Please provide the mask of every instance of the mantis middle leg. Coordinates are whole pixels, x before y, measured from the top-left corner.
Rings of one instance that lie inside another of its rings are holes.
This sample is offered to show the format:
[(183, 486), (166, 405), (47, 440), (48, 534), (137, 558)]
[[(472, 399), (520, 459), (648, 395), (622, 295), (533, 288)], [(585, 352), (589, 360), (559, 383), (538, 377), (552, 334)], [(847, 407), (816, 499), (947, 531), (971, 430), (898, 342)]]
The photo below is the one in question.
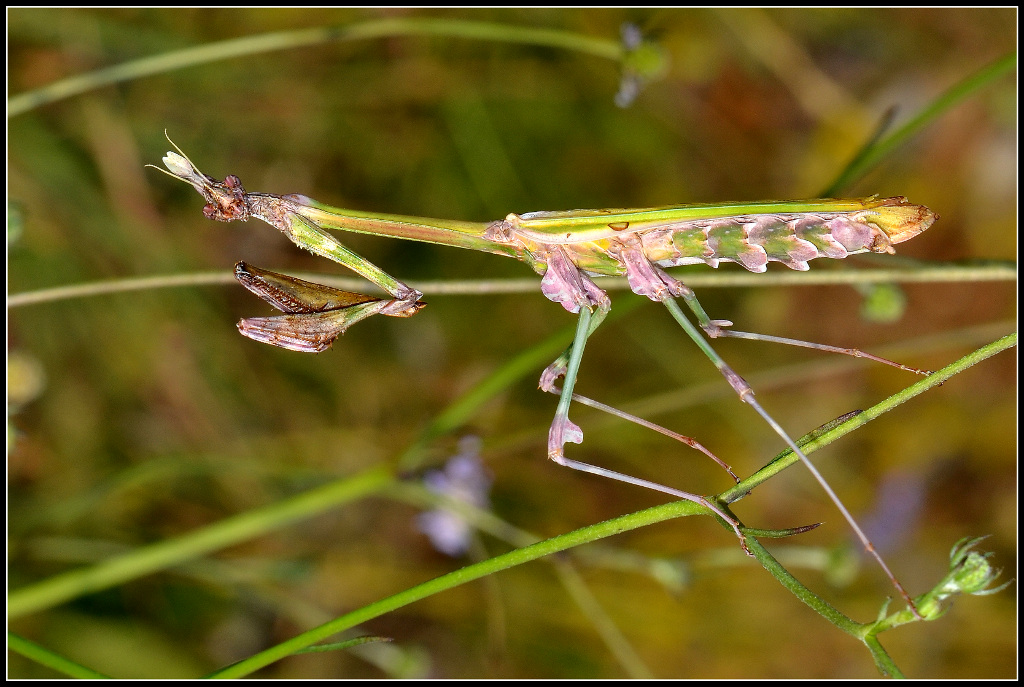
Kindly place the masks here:
[(610, 300), (605, 292), (599, 288), (568, 259), (564, 252), (556, 248), (549, 259), (543, 282), (544, 294), (579, 315), (575, 336), (570, 348), (545, 370), (541, 378), (541, 389), (553, 392), (556, 379), (564, 374), (564, 380), (554, 418), (549, 431), (548, 456), (553, 462), (566, 467), (665, 493), (703, 506), (719, 517), (733, 529), (746, 553), (752, 555), (746, 543), (746, 537), (738, 520), (728, 514), (719, 506), (706, 497), (677, 489), (565, 457), (564, 449), (566, 443), (582, 443), (584, 433), (567, 415), (573, 396), (573, 391), (587, 340), (610, 311)]

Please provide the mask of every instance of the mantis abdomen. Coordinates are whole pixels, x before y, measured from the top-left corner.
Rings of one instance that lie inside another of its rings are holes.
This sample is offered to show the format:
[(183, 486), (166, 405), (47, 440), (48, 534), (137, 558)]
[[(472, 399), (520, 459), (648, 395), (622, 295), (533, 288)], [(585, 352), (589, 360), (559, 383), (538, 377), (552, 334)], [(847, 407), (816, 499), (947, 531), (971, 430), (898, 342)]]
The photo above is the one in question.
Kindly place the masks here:
[(894, 253), (893, 246), (925, 231), (938, 217), (927, 207), (911, 204), (903, 197), (841, 201), (826, 200), (804, 201), (806, 209), (793, 210), (800, 202), (787, 203), (789, 211), (773, 208), (767, 203), (727, 204), (717, 211), (713, 206), (680, 206), (680, 216), (649, 218), (650, 211), (619, 211), (607, 218), (610, 222), (593, 221), (591, 225), (562, 233), (538, 224), (565, 215), (577, 215), (581, 211), (512, 215), (505, 221), (512, 241), (519, 239), (530, 253), (538, 254), (560, 245), (576, 266), (593, 274), (625, 274), (622, 250), (639, 248), (648, 261), (662, 267), (703, 263), (716, 268), (721, 261), (736, 262), (751, 272), (764, 273), (768, 262), (779, 262), (794, 270), (806, 271), (810, 260), (820, 257), (840, 259), (859, 252)]
[[(869, 218), (859, 216), (869, 213), (839, 213), (823, 214), (801, 213), (797, 214), (769, 214), (694, 221), (649, 231), (642, 235), (643, 250), (651, 261), (665, 267), (701, 263), (716, 267), (720, 261), (732, 261), (755, 273), (765, 272), (768, 261), (779, 262), (794, 270), (809, 270), (807, 262), (818, 257), (840, 259), (854, 253), (869, 252), (892, 253), (893, 236)], [(934, 214), (919, 206), (912, 206), (921, 209), (926, 217), (917, 222), (917, 233), (927, 228), (935, 219)]]

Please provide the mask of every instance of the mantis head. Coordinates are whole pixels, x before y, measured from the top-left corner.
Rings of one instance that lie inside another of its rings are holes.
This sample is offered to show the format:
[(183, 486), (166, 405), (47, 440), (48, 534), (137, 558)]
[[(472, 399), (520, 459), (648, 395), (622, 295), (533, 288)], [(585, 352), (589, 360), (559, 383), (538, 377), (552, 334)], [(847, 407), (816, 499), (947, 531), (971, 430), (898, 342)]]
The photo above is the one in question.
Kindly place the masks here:
[(247, 220), (251, 215), (246, 192), (239, 178), (234, 175), (229, 175), (221, 182), (201, 172), (174, 142), (168, 136), (168, 140), (178, 152), (168, 151), (162, 160), (167, 169), (162, 169), (153, 165), (147, 165), (172, 177), (190, 184), (207, 202), (203, 209), (203, 213), (208, 219), (225, 222), (237, 220)]

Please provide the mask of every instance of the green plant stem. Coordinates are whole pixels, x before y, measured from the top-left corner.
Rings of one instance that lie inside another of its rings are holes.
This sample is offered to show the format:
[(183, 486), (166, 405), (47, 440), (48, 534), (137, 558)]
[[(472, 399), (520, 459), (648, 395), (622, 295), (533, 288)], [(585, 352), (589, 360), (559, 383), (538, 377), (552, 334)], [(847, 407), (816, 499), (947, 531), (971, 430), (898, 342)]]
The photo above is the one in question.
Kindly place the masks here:
[[(441, 591), (469, 582), (485, 575), (533, 560), (546, 555), (624, 531), (674, 517), (704, 511), (700, 507), (688, 502), (676, 502), (608, 521), (516, 550), (435, 579), (340, 617), (216, 673), (214, 677), (241, 677), (290, 654), (295, 650), (322, 640), (338, 632)], [(857, 623), (840, 612), (797, 580), (751, 536), (747, 538), (750, 550), (766, 570), (803, 602), (845, 632), (865, 643), (883, 674), (898, 676), (900, 672), (875, 637), (869, 642), (863, 631), (865, 624)], [(876, 417), (957, 373), (1015, 344), (1017, 339), (1014, 333), (980, 349), (866, 411), (849, 422), (865, 417), (860, 424)], [(755, 484), (752, 478), (719, 497), (724, 502), (730, 492), (746, 492)], [(803, 448), (809, 454), (834, 439), (820, 438)], [(847, 423), (843, 423), (827, 434), (840, 433)], [(780, 457), (771, 465), (786, 463), (786, 458)]]
[[(918, 283), (1012, 281), (1017, 279), (1016, 263), (1006, 261), (987, 261), (973, 264), (937, 264), (921, 263), (910, 267), (830, 270), (800, 272), (784, 271), (756, 274), (745, 271), (725, 271), (714, 273), (674, 273), (692, 288), (711, 288), (874, 284), (885, 283)], [(140, 290), (236, 284), (233, 273), (229, 269), (183, 274), (107, 280), (17, 293), (8, 296), (7, 308)], [(409, 281), (409, 285), (432, 296), (447, 295), (480, 295), (502, 293), (529, 293), (538, 291), (538, 279), (534, 277), (509, 279)], [(375, 288), (365, 280), (318, 273), (297, 272), (293, 276), (345, 290), (356, 291)], [(625, 290), (629, 286), (625, 278), (595, 278), (596, 282), (605, 290)]]
[(80, 94), (100, 87), (193, 66), (245, 56), (332, 42), (363, 40), (406, 35), (435, 36), (543, 46), (574, 51), (619, 62), (626, 52), (619, 41), (593, 37), (562, 30), (509, 25), (499, 23), (443, 18), (406, 17), (375, 20), (345, 25), (269, 33), (216, 42), (128, 62), (61, 80), (31, 91), (8, 98), (8, 118), (22, 114), (36, 107)]
[(862, 177), (873, 168), (894, 150), (950, 109), (968, 98), (976, 92), (993, 81), (1011, 72), (1016, 67), (1016, 52), (1013, 52), (986, 66), (955, 85), (933, 101), (916, 115), (887, 136), (871, 140), (851, 161), (831, 185), (822, 192), (822, 197), (833, 197)]
[[(805, 443), (797, 442), (805, 454), (809, 454), (831, 443), (924, 392), (938, 386), (960, 372), (996, 354), (1017, 344), (1017, 333), (1014, 332), (980, 348), (862, 412), (822, 432), (814, 431), (814, 437)], [(765, 466), (739, 484), (718, 496), (722, 503), (732, 503), (743, 497), (751, 490), (800, 460), (790, 449), (786, 449)]]
[(527, 547), (520, 548), (433, 579), (339, 617), (210, 675), (210, 677), (227, 678), (242, 677), (308, 646), (349, 628), (438, 593), (494, 573), (587, 543), (644, 526), (684, 516), (707, 512), (704, 508), (690, 502), (678, 501), (623, 516), (557, 536)]
[[(266, 532), (348, 501), (379, 491), (394, 481), (391, 471), (377, 467), (351, 479), (341, 480), (263, 509), (240, 515), (174, 540), (156, 544), (96, 566), (66, 573), (11, 593), (8, 607), (9, 619), (60, 603), (92, 591), (97, 591)], [(676, 517), (707, 512), (691, 502), (675, 502), (594, 525), (498, 556), (417, 586), (336, 619), (216, 673), (218, 677), (242, 676), (350, 627), (433, 594), (498, 571), (601, 538)], [(955, 374), (1017, 343), (1015, 333), (991, 343), (831, 430), (803, 447), (807, 454)], [(863, 640), (862, 626), (843, 615), (797, 581), (750, 536), (747, 542), (756, 558), (777, 579), (808, 605), (846, 632)], [(784, 455), (734, 489), (719, 495), (721, 502), (736, 500), (729, 495), (744, 493), (766, 479), (766, 471), (773, 475), (796, 460)], [(898, 673), (876, 641), (872, 652), (881, 670), (894, 675)]]
[(66, 602), (92, 592), (99, 591), (252, 538), (381, 490), (393, 480), (393, 471), (383, 467), (377, 467), (351, 477), (338, 480), (271, 505), (237, 515), (179, 537), (148, 546), (93, 566), (62, 573), (35, 584), (11, 591), (8, 596), (8, 620)]
[(14, 633), (9, 631), (7, 635), (8, 641), (8, 650), (21, 655), (39, 664), (50, 668), (69, 677), (83, 679), (106, 679), (108, 676), (78, 664)]
[[(687, 501), (677, 501), (599, 523), (491, 558), (436, 578), (341, 616), (207, 676), (217, 678), (235, 678), (247, 676), (259, 669), (350, 628), (433, 595), (506, 569), (610, 536), (679, 517), (708, 512), (704, 507)], [(797, 580), (763, 547), (751, 535), (746, 541), (753, 555), (769, 573), (807, 605), (848, 634), (864, 641), (863, 624), (854, 621), (840, 612)], [(885, 651), (876, 641), (876, 661), (880, 667), (890, 665), (889, 674), (898, 673)]]
[(898, 679), (904, 679), (905, 677), (901, 670), (897, 667), (881, 644), (876, 635), (867, 635), (862, 638), (862, 640), (870, 652), (876, 664), (883, 676)]

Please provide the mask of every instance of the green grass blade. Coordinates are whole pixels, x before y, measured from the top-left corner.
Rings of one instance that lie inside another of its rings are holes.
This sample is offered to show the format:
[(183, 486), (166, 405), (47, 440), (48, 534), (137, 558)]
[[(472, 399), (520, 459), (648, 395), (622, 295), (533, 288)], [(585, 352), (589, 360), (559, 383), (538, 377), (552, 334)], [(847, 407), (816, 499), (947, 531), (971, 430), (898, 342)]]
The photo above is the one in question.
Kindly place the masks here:
[(821, 197), (832, 197), (840, 193), (861, 178), (887, 156), (914, 135), (918, 133), (957, 104), (959, 104), (993, 81), (1007, 74), (1016, 67), (1016, 51), (981, 69), (954, 86), (934, 100), (931, 104), (887, 136), (871, 140), (866, 147), (859, 152), (832, 184), (821, 193)]
[(78, 664), (12, 632), (8, 632), (8, 650), (18, 654), (41, 665), (72, 678), (85, 679), (107, 679), (108, 676)]
[(415, 602), (491, 574), (587, 543), (650, 524), (704, 512), (702, 507), (689, 502), (679, 501), (637, 512), (576, 530), (463, 568), (433, 579), (339, 617), (212, 674), (207, 677), (234, 678), (246, 676), (263, 667), (345, 630)]
[(319, 44), (409, 35), (436, 36), (543, 46), (569, 50), (617, 61), (623, 58), (625, 50), (619, 41), (588, 36), (564, 30), (507, 25), (502, 23), (454, 19), (406, 17), (375, 20), (347, 25), (268, 33), (222, 41), (139, 59), (61, 80), (35, 90), (19, 94), (8, 99), (8, 118), (22, 114), (42, 105), (78, 95), (105, 86), (212, 62)]
[[(926, 391), (939, 386), (957, 374), (994, 355), (1016, 345), (1018, 335), (1014, 332), (976, 350), (864, 411), (823, 431), (815, 430), (813, 438), (805, 444), (800, 444), (801, 449), (807, 454), (813, 453)], [(760, 470), (733, 488), (720, 494), (718, 498), (725, 503), (731, 503), (741, 498), (754, 488), (799, 460), (790, 449), (786, 449)]]
[(391, 471), (379, 467), (322, 486), (262, 508), (254, 509), (176, 538), (153, 544), (93, 566), (62, 573), (35, 584), (10, 591), (8, 598), (8, 620), (67, 602), (86, 594), (109, 588), (125, 582), (252, 538), (378, 491), (389, 484), (393, 478)]

